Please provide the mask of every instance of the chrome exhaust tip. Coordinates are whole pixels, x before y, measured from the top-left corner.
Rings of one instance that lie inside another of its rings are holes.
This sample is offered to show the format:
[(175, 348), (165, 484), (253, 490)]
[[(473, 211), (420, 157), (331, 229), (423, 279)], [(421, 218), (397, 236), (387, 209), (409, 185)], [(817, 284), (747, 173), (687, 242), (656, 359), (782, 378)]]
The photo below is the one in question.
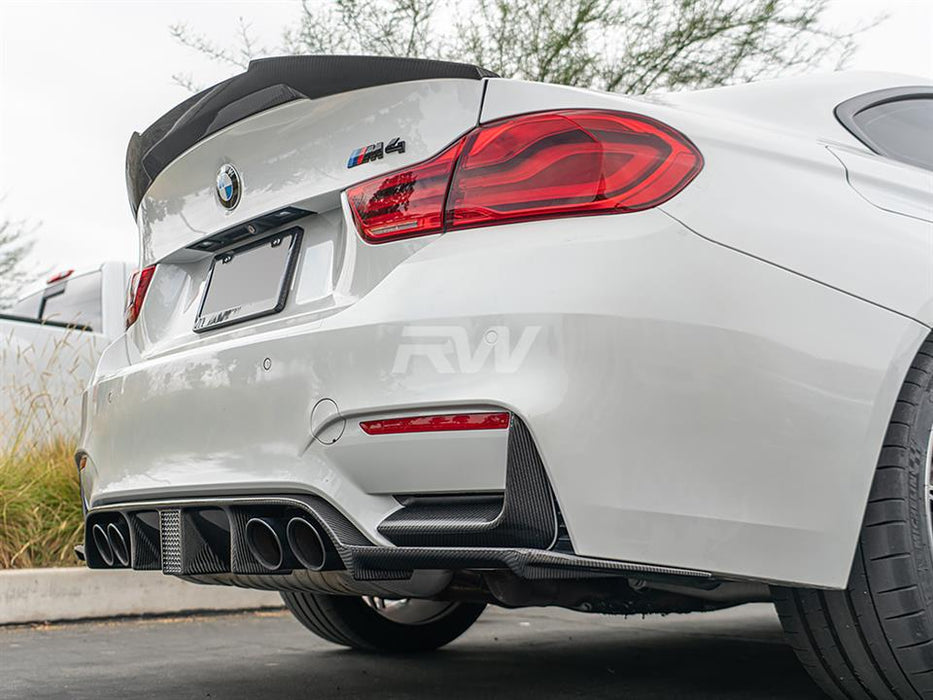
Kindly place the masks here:
[(262, 567), (270, 571), (274, 571), (282, 568), (284, 554), (281, 542), (275, 528), (269, 520), (261, 518), (251, 518), (245, 525), (245, 537), (247, 546), (251, 554)]
[(304, 518), (294, 517), (287, 523), (286, 533), (289, 546), (296, 559), (307, 569), (314, 571), (321, 571), (327, 563), (327, 549), (324, 541), (317, 527)]
[(110, 543), (114, 558), (122, 566), (127, 568), (130, 564), (130, 549), (126, 538), (120, 528), (114, 523), (109, 523), (106, 529), (107, 536)]
[(106, 531), (98, 522), (92, 526), (92, 537), (98, 553), (101, 559), (107, 567), (113, 567), (115, 559), (113, 548)]

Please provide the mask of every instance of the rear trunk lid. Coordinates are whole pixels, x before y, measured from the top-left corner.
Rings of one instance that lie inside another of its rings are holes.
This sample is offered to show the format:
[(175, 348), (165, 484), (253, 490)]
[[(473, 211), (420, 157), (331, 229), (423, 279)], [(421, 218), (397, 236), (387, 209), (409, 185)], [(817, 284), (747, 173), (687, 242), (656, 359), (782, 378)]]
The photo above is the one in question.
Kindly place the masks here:
[[(361, 244), (342, 196), (348, 186), (419, 162), (437, 153), (479, 122), (486, 72), (476, 67), (427, 61), (346, 57), (304, 57), (256, 62), (240, 77), (245, 85), (233, 84), (185, 103), (131, 141), (127, 164), (128, 189), (139, 227), (142, 266), (159, 265), (140, 320), (139, 345), (144, 355), (203, 341), (223, 332), (194, 333), (194, 325), (214, 257), (298, 225), (302, 230), (289, 299), (280, 313), (230, 326), (224, 333), (242, 333), (250, 326), (282, 323), (296, 316), (311, 318), (335, 312), (363, 295), (409, 255), (427, 243), (427, 238), (379, 245)], [(238, 191), (232, 206), (222, 200), (231, 190), (231, 177)], [(251, 75), (260, 64), (262, 76)]]

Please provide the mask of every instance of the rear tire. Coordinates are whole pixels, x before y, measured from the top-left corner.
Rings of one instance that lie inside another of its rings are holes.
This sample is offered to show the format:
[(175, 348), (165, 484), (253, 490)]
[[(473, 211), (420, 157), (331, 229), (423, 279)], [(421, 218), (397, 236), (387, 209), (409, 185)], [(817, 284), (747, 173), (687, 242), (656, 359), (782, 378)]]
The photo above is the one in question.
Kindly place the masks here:
[(389, 653), (406, 653), (430, 651), (448, 644), (469, 629), (485, 608), (484, 604), (452, 603), (444, 606), (422, 621), (405, 623), (393, 620), (361, 597), (320, 594), (305, 592), (282, 592), (282, 597), (288, 609), (302, 624), (319, 637), (336, 644), (359, 650)]
[(773, 588), (774, 601), (786, 636), (800, 660), (823, 690), (834, 698), (873, 700), (914, 700), (933, 697), (933, 531), (931, 527), (931, 431), (933, 427), (933, 335), (923, 345), (909, 371), (891, 418), (877, 467), (847, 589), (843, 591)]

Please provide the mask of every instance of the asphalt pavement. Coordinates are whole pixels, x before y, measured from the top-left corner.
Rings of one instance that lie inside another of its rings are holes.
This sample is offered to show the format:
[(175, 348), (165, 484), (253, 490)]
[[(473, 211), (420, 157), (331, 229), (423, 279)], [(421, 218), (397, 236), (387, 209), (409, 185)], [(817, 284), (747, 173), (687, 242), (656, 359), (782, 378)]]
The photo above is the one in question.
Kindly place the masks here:
[(716, 613), (626, 618), (582, 614), (554, 609), (511, 611), (488, 609), (469, 633), (439, 652), (417, 656), (389, 657), (349, 652), (314, 637), (283, 611), (0, 628), (0, 698), (251, 698), (444, 698), (516, 698), (736, 699), (821, 698), (783, 640), (775, 614), (770, 605), (751, 605)]

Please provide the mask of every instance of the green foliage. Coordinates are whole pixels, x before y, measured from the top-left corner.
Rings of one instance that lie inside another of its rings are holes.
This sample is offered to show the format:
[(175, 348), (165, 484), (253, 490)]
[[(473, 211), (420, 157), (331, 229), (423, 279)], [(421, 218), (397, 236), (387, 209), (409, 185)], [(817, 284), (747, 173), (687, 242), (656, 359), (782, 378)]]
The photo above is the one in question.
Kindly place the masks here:
[[(506, 77), (641, 94), (655, 90), (711, 87), (803, 72), (814, 67), (841, 67), (854, 50), (856, 35), (872, 24), (841, 30), (827, 26), (823, 20), (828, 0), (512, 0), (303, 0), (295, 25), (284, 29), (280, 44), (271, 50), (256, 43), (248, 21), (241, 19), (233, 47), (224, 46), (180, 23), (171, 27), (171, 34), (182, 44), (231, 67), (244, 68), (251, 59), (272, 54), (359, 54), (443, 58), (477, 64)], [(175, 75), (175, 81), (193, 90), (198, 89), (189, 76)]]
[(14, 330), (0, 336), (0, 568), (16, 568), (78, 565), (72, 548), (83, 541), (83, 520), (80, 491), (74, 459), (77, 422), (75, 402), (83, 389), (86, 363), (97, 361), (93, 341), (87, 334), (69, 329), (48, 334), (45, 343), (20, 345), (16, 342)]
[(60, 440), (25, 453), (8, 452), (0, 456), (0, 568), (17, 568), (79, 565), (72, 550), (74, 545), (83, 541), (83, 518), (76, 471), (73, 456), (74, 447), (71, 441)]

